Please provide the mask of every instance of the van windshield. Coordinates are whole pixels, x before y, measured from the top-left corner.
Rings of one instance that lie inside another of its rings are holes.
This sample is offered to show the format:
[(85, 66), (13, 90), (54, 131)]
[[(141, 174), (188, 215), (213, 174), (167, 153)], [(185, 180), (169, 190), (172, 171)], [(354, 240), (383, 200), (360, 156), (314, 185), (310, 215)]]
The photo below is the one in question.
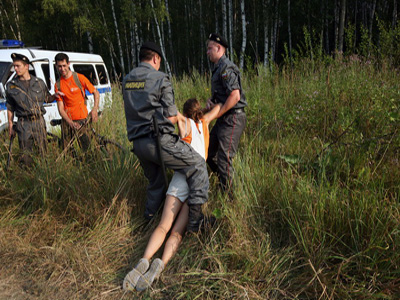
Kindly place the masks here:
[(0, 81), (4, 84), (5, 84), (10, 74), (9, 75), (10, 68), (12, 64), (11, 62), (0, 62)]

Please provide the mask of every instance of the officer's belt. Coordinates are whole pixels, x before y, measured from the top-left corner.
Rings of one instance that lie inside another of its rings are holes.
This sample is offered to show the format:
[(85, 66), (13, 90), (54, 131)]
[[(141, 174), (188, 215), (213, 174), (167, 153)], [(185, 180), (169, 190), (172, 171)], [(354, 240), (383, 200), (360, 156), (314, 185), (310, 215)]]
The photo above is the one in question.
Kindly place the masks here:
[(42, 117), (42, 115), (32, 115), (28, 116), (21, 116), (17, 119), (21, 120), (19, 119), (23, 120), (28, 121), (26, 120), (31, 121), (40, 120)]

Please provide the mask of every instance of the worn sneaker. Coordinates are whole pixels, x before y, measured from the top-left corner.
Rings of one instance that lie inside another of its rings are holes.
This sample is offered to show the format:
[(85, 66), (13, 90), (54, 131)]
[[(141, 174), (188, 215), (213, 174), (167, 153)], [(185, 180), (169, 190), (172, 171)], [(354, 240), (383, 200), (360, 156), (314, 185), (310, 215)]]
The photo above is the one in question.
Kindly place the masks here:
[(139, 277), (146, 272), (149, 267), (149, 262), (147, 259), (143, 258), (141, 259), (140, 259), (137, 265), (126, 275), (124, 280), (123, 283), (123, 289), (126, 291), (133, 291), (139, 279)]
[(143, 291), (151, 286), (151, 285), (155, 279), (159, 277), (164, 268), (164, 264), (162, 260), (158, 258), (152, 262), (152, 263), (149, 270), (144, 275), (140, 276), (140, 277), (137, 283), (136, 288), (137, 291)]

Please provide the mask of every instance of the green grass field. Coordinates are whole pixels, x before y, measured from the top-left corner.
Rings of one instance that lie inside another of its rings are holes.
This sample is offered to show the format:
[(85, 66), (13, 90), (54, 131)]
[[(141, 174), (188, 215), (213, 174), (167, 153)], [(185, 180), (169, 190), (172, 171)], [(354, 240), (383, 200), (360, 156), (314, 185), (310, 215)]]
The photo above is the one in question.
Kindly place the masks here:
[[(243, 83), (249, 105), (247, 112), (248, 121), (235, 162), (235, 201), (230, 201), (217, 191), (216, 176), (210, 176), (211, 190), (204, 211), (219, 218), (216, 227), (200, 235), (191, 235), (184, 238), (181, 248), (151, 289), (142, 293), (124, 293), (121, 288), (123, 278), (141, 256), (155, 224), (145, 227), (143, 216), (146, 181), (134, 155), (117, 153), (110, 159), (95, 150), (81, 163), (61, 154), (55, 145), (50, 145), (48, 156), (37, 160), (36, 166), (28, 172), (18, 167), (14, 160), (8, 175), (4, 171), (7, 155), (8, 140), (3, 137), (1, 146), (0, 225), (0, 299), (306, 299), (400, 299), (400, 127), (400, 72), (384, 62), (367, 61), (352, 57), (320, 62), (300, 61), (292, 68), (271, 72), (261, 67), (245, 73)], [(98, 132), (121, 143), (129, 149), (120, 87), (114, 86), (112, 106), (103, 115), (96, 127)], [(189, 76), (173, 80), (176, 99), (179, 108), (188, 97), (196, 97), (205, 101), (209, 95), (209, 78), (194, 72)]]

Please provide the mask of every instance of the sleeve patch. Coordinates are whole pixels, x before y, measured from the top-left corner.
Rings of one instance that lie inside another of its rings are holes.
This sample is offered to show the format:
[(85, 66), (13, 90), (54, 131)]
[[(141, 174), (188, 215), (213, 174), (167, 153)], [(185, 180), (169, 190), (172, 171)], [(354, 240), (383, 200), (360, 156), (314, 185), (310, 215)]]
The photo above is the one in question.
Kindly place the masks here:
[(145, 86), (145, 81), (143, 80), (141, 81), (126, 81), (125, 86), (124, 85), (125, 90), (143, 90)]
[(227, 71), (224, 71), (221, 75), (222, 79), (226, 80), (228, 76), (228, 75)]

